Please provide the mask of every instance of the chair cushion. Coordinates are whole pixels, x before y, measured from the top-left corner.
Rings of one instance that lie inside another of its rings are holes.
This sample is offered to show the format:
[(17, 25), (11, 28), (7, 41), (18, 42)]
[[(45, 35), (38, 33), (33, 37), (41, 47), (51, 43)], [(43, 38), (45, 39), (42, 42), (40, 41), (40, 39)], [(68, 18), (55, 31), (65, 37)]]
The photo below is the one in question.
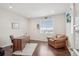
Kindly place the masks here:
[(58, 35), (55, 37), (60, 38), (67, 37), (64, 35)]
[(54, 41), (54, 39), (49, 39), (49, 41)]

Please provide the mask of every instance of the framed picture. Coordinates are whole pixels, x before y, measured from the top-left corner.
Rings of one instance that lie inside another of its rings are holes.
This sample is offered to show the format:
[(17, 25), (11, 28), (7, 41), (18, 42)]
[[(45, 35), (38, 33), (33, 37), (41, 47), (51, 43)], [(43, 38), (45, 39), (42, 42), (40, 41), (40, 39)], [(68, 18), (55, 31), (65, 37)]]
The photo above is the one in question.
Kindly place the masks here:
[(12, 29), (19, 29), (19, 24), (17, 23), (12, 23)]
[(38, 23), (37, 25), (37, 29), (40, 29), (40, 25)]
[(71, 22), (71, 13), (72, 15), (71, 11), (71, 7), (68, 11), (67, 9), (66, 16), (66, 22), (69, 23)]

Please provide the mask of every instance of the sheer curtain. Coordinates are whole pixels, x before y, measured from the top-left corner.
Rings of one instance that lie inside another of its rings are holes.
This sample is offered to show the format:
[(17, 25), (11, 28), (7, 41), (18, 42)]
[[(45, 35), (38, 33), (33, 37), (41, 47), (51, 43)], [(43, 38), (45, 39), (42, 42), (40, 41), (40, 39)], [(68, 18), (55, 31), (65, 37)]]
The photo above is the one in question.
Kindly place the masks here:
[(40, 33), (46, 33), (44, 34), (51, 33), (53, 32), (53, 20), (50, 18), (46, 18), (48, 19), (44, 19), (40, 21)]

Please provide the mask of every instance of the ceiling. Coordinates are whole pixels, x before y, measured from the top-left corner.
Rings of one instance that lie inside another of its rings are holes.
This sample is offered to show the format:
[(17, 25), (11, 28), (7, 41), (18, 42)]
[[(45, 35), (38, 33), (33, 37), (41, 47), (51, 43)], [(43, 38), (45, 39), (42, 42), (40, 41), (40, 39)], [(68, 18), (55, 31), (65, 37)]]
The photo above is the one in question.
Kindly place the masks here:
[[(13, 12), (20, 14), (26, 17), (34, 18), (35, 17), (39, 17), (51, 15), (57, 15), (55, 14), (65, 13), (68, 8), (70, 4), (66, 3), (0, 3), (0, 8), (2, 8), (10, 11)], [(9, 8), (9, 6), (13, 7), (14, 8)]]

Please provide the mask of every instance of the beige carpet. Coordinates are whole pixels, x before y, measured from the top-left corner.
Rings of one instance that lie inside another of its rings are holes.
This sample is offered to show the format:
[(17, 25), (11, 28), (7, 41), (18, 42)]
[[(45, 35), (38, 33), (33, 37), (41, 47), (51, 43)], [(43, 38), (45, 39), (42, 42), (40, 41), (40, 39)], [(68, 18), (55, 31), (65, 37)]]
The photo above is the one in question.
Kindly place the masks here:
[(25, 47), (22, 51), (16, 51), (12, 54), (15, 55), (29, 56), (33, 56), (32, 55), (35, 50), (37, 46), (37, 43), (27, 43)]

